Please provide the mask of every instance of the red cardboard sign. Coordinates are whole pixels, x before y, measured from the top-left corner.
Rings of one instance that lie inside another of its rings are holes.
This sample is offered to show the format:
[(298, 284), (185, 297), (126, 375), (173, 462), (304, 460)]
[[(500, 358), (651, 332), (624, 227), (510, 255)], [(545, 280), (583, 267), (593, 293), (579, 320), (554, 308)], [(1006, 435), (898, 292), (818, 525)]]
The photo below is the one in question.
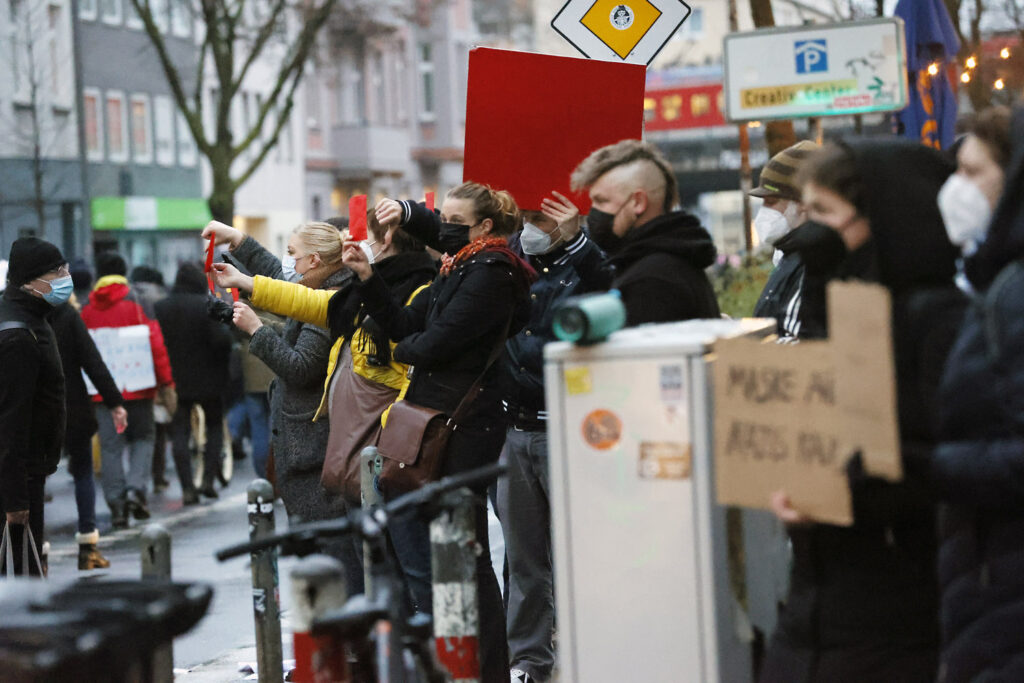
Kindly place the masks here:
[(555, 190), (572, 198), (584, 214), (589, 208), (589, 197), (569, 192), (569, 178), (573, 169), (596, 148), (628, 138), (640, 139), (643, 134), (645, 66), (486, 48), (476, 48), (470, 51), (466, 118), (464, 180), (478, 182), (509, 191), (523, 210), (541, 210), (541, 200)]
[(434, 212), (435, 204), (435, 193), (431, 191), (425, 193), (425, 204), (427, 209)]
[(367, 195), (356, 195), (350, 198), (349, 205), (349, 240), (354, 241), (359, 241), (367, 239)]

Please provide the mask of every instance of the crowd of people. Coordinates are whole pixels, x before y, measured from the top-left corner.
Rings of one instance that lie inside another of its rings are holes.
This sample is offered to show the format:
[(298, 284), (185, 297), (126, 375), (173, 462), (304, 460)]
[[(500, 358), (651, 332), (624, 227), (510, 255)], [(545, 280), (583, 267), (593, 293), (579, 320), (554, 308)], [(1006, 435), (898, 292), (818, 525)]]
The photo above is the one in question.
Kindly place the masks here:
[[(168, 437), (185, 505), (216, 497), (226, 432), (236, 441), (247, 430), (256, 474), (272, 477), (291, 520), (329, 520), (360, 504), (360, 450), (407, 426), (406, 405), (450, 416), (455, 424), (431, 476), (458, 473), (503, 459), (508, 477), (476, 490), (481, 678), (486, 681), (547, 681), (555, 668), (555, 624), (543, 346), (553, 340), (552, 313), (567, 297), (618, 289), (629, 326), (721, 316), (706, 270), (716, 259), (714, 242), (695, 216), (679, 208), (675, 176), (667, 160), (648, 143), (627, 140), (595, 150), (570, 173), (572, 189), (588, 194), (591, 208), (584, 218), (570, 199), (554, 190), (538, 209), (521, 210), (510, 193), (468, 181), (448, 191), (438, 212), (417, 201), (383, 198), (367, 212), (367, 239), (351, 241), (345, 218), (296, 227), (280, 258), (232, 226), (212, 221), (201, 235), (226, 255), (205, 274), (199, 265), (182, 264), (169, 294), (155, 271), (137, 267), (129, 282), (125, 260), (113, 252), (97, 255), (95, 284), (75, 279), (56, 246), (32, 237), (13, 243), (0, 315), (0, 500), (12, 529), (28, 524), (37, 543), (43, 542), (43, 484), (66, 451), (79, 509), (80, 568), (104, 566), (98, 549), (90, 438), (99, 433), (102, 490), (115, 528), (149, 516), (147, 490), (165, 485), (163, 457)], [(767, 502), (788, 530), (792, 550), (790, 586), (760, 668), (760, 681), (919, 681), (1024, 680), (1024, 648), (1014, 627), (1024, 615), (1024, 162), (1024, 112), (996, 106), (971, 119), (952, 150), (936, 150), (901, 138), (798, 143), (771, 158), (751, 194), (763, 200), (753, 225), (762, 243), (775, 251), (775, 268), (752, 315), (776, 318), (779, 342), (828, 337), (826, 285), (839, 278), (874, 282), (890, 290), (903, 479), (895, 483), (869, 475), (856, 452), (846, 462), (855, 522), (847, 527), (816, 523), (779, 490)], [(429, 529), (411, 515), (393, 520), (387, 529), (413, 611), (432, 611)], [(136, 328), (149, 344), (151, 383), (118, 388), (87, 330)], [(503, 529), (507, 571), (503, 595), (490, 558), (486, 506), (489, 488)], [(346, 538), (321, 547), (344, 563), (350, 594), (364, 590), (360, 546)], [(405, 491), (402, 479), (381, 476), (376, 487), (386, 501)], [(210, 305), (209, 286), (243, 292), (233, 304)], [(201, 481), (192, 473), (191, 444), (204, 444)], [(68, 301), (75, 289), (86, 293), (81, 311)]]

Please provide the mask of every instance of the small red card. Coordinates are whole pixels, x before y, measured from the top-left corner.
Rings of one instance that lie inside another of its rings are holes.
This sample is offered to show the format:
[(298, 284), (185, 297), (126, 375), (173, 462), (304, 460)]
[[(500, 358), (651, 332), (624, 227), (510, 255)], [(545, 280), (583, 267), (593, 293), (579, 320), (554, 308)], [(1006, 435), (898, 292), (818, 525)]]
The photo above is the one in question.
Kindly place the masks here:
[(435, 193), (431, 191), (425, 193), (425, 204), (427, 209), (434, 212), (435, 204)]
[(349, 202), (349, 240), (354, 241), (359, 241), (367, 239), (367, 195), (354, 195)]
[(211, 272), (214, 256), (214, 240), (210, 239), (208, 244), (204, 269), (204, 272), (208, 273)]

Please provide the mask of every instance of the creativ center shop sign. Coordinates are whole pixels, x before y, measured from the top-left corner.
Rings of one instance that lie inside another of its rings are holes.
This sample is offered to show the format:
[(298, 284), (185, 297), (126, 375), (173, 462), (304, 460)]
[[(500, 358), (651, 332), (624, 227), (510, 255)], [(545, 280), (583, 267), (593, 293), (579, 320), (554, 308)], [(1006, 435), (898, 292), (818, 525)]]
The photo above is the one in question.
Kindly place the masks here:
[(903, 22), (897, 17), (854, 22), (762, 30), (727, 35), (724, 39), (726, 106), (728, 119), (734, 121), (821, 116), (899, 110), (907, 105), (906, 51)]

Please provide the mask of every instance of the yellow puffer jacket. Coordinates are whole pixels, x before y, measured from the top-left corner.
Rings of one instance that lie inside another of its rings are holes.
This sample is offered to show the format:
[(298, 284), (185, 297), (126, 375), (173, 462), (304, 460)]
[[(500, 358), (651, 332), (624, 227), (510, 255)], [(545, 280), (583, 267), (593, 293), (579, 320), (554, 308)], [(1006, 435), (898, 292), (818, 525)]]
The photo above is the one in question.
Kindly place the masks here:
[[(330, 290), (312, 289), (303, 285), (257, 275), (254, 279), (254, 285), (251, 299), (253, 306), (306, 323), (325, 328), (329, 327), (327, 316), (329, 301), (336, 292)], [(375, 383), (384, 385), (397, 390), (404, 390), (408, 382), (407, 377), (408, 366), (392, 359), (388, 366), (374, 366), (369, 364), (367, 354), (358, 349), (371, 347), (369, 343), (363, 344), (364, 331), (360, 328), (355, 331), (351, 345), (353, 372)], [(327, 413), (329, 389), (346, 339), (339, 337), (331, 349), (322, 400), (313, 420), (317, 421)], [(406, 304), (412, 301), (418, 293), (430, 285), (422, 285), (411, 294)], [(391, 342), (392, 351), (397, 344)]]

